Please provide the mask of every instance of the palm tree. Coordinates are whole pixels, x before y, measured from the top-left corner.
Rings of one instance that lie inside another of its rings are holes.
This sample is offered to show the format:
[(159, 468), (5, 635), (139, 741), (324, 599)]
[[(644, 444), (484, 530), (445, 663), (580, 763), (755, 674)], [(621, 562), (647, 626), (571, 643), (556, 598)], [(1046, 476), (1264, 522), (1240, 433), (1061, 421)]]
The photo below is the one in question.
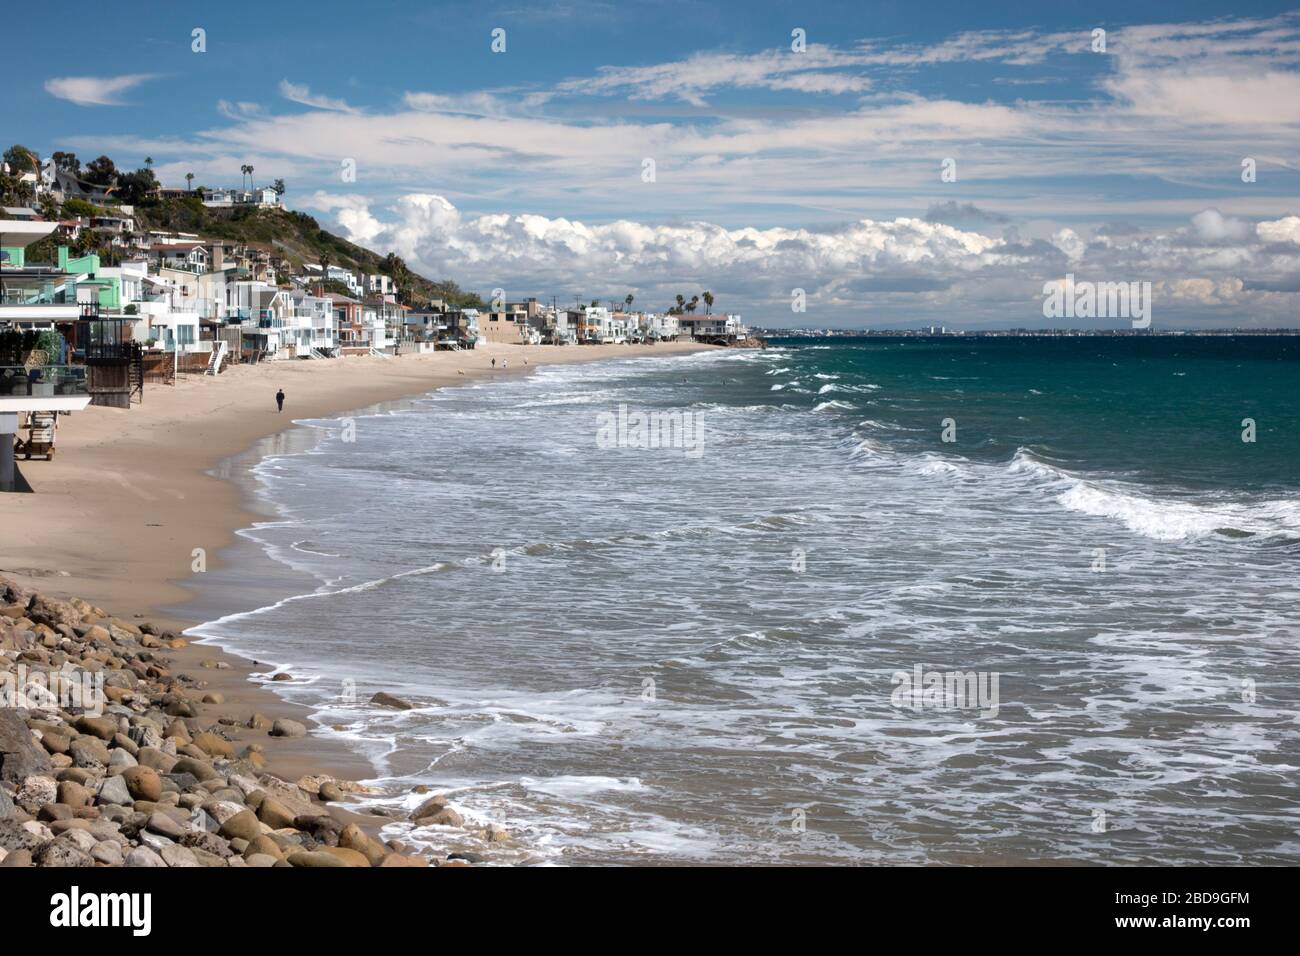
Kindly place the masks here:
[(634, 298), (633, 294), (628, 293), (625, 298), (624, 303), (627, 310), (630, 311)]
[(706, 314), (711, 314), (711, 307), (714, 302), (714, 295), (709, 291), (705, 291), (703, 294), (703, 300), (706, 306)]
[(187, 191), (192, 192), (192, 184), (194, 177), (194, 173), (190, 172), (186, 174), (185, 178), (187, 182)]
[(679, 294), (676, 297), (676, 301), (679, 312), (683, 310), (685, 305), (685, 300), (683, 295)]
[(694, 295), (686, 307), (688, 312), (694, 313), (699, 300), (699, 295)]
[(246, 179), (250, 171), (251, 167), (246, 164), (241, 164), (241, 190), (245, 188)]
[(151, 169), (154, 161), (151, 156), (147, 156), (144, 160), (145, 167), (148, 169)]
[(249, 176), (249, 186), (250, 192), (254, 187), (253, 175), (254, 171), (254, 166), (250, 164), (247, 168)]

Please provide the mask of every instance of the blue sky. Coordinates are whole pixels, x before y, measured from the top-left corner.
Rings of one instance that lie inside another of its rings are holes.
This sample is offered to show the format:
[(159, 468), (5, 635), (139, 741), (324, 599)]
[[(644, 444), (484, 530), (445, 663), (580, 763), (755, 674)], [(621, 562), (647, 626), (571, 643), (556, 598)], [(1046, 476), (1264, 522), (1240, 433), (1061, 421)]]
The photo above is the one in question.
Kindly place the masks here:
[[(149, 154), (164, 183), (237, 184), (240, 164), (253, 163), (258, 181), (285, 178), (288, 202), (374, 249), (399, 252), (421, 272), (508, 294), (620, 299), (630, 290), (648, 308), (710, 288), (719, 304), (757, 323), (815, 325), (1042, 325), (1043, 284), (1070, 273), (1083, 280), (1153, 282), (1156, 325), (1295, 324), (1300, 276), (1300, 14), (1281, 4), (562, 3), (546, 5), (472, 3), (139, 5), (139, 15), (107, 15), (99, 5), (68, 3), (59, 8), (66, 23), (94, 23), (94, 43), (13, 46), (5, 131), (44, 156), (58, 148), (135, 167)], [(807, 291), (808, 313), (790, 313), (795, 288)], [(191, 52), (193, 29), (205, 30), (206, 52)], [(1242, 182), (1241, 162), (1254, 160), (1256, 181)], [(505, 30), (505, 53), (490, 49), (497, 28)], [(954, 160), (955, 182), (940, 177), (943, 160)], [(794, 29), (806, 31), (806, 49), (792, 50)], [(1096, 28), (1106, 30), (1106, 51), (1093, 50)]]

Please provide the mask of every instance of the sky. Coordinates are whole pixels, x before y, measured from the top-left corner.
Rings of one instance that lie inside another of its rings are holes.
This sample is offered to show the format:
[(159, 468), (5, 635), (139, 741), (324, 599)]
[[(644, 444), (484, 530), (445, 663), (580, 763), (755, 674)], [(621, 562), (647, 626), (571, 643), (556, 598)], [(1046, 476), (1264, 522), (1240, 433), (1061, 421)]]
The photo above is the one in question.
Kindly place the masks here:
[(1151, 282), (1152, 327), (1300, 326), (1300, 8), (1268, 3), (875, 3), (523, 2), (487, 3), (128, 3), (112, 8), (74, 2), (59, 6), (66, 24), (94, 24), (94, 42), (12, 44), (0, 138), (46, 154), (61, 149), (135, 169), (149, 155), (163, 184), (239, 185), (241, 164), (253, 164), (257, 183), (286, 180), (285, 202), (362, 245), (403, 256), (416, 271), (482, 292), (569, 302), (634, 298), (635, 306), (655, 310), (710, 289), (720, 310), (768, 327), (1127, 327), (1126, 316), (1044, 319), (1047, 282)]

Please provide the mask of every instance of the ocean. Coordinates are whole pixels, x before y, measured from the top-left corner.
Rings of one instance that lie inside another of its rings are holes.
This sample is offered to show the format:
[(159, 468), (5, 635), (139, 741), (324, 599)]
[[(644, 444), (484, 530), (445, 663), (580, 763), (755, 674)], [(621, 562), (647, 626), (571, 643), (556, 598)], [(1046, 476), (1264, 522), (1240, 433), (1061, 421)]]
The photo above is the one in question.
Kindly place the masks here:
[[(470, 824), (503, 823), (514, 837), (488, 857), (526, 863), (1293, 864), (1300, 860), (1300, 498), (1300, 337), (968, 338), (775, 339), (770, 348), (538, 368), (531, 376), (457, 387), (343, 419), (311, 421), (261, 447), (239, 467), (268, 517), (245, 532), (228, 569), (198, 576), (199, 606), (215, 609), (196, 634), (294, 674), (275, 690), (314, 709), (321, 733), (344, 739), (376, 764), (374, 806), (410, 810), (418, 783), (448, 795)], [(476, 848), (475, 836), (393, 822), (384, 834), (435, 848)], [(253, 592), (245, 587), (254, 553), (278, 570)], [(417, 703), (409, 712), (368, 705), (380, 689)]]

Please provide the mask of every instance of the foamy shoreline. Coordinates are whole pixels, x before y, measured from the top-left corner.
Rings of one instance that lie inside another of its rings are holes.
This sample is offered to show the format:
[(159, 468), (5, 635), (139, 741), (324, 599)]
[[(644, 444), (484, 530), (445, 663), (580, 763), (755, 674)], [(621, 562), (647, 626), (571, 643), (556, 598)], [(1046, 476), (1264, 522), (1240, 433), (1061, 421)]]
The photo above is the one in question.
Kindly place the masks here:
[[(23, 471), (36, 493), (14, 498), (4, 521), (10, 532), (0, 544), (0, 569), (9, 579), (52, 596), (83, 599), (125, 619), (146, 619), (179, 632), (202, 622), (208, 609), (187, 607), (195, 595), (186, 585), (201, 559), (209, 572), (222, 568), (239, 531), (263, 519), (237, 482), (229, 480), (231, 460), (288, 440), (297, 420), (336, 417), (442, 388), (524, 374), (541, 365), (675, 355), (710, 349), (690, 343), (663, 343), (653, 346), (535, 346), (491, 345), (469, 352), (443, 352), (390, 359), (358, 358), (235, 366), (219, 377), (181, 377), (176, 386), (147, 387), (144, 402), (128, 411), (93, 407), (69, 417), (61, 426), (56, 461), (24, 463)], [(307, 713), (251, 679), (267, 667), (208, 645), (190, 644), (174, 651), (174, 668), (202, 676), (206, 691), (223, 695), (222, 713), (246, 721), (255, 713), (301, 720)], [(268, 769), (290, 781), (306, 773), (324, 773), (344, 779), (365, 779), (371, 765), (344, 745), (311, 737), (279, 739), (267, 749)], [(287, 394), (285, 414), (277, 415), (272, 397), (279, 387)]]

